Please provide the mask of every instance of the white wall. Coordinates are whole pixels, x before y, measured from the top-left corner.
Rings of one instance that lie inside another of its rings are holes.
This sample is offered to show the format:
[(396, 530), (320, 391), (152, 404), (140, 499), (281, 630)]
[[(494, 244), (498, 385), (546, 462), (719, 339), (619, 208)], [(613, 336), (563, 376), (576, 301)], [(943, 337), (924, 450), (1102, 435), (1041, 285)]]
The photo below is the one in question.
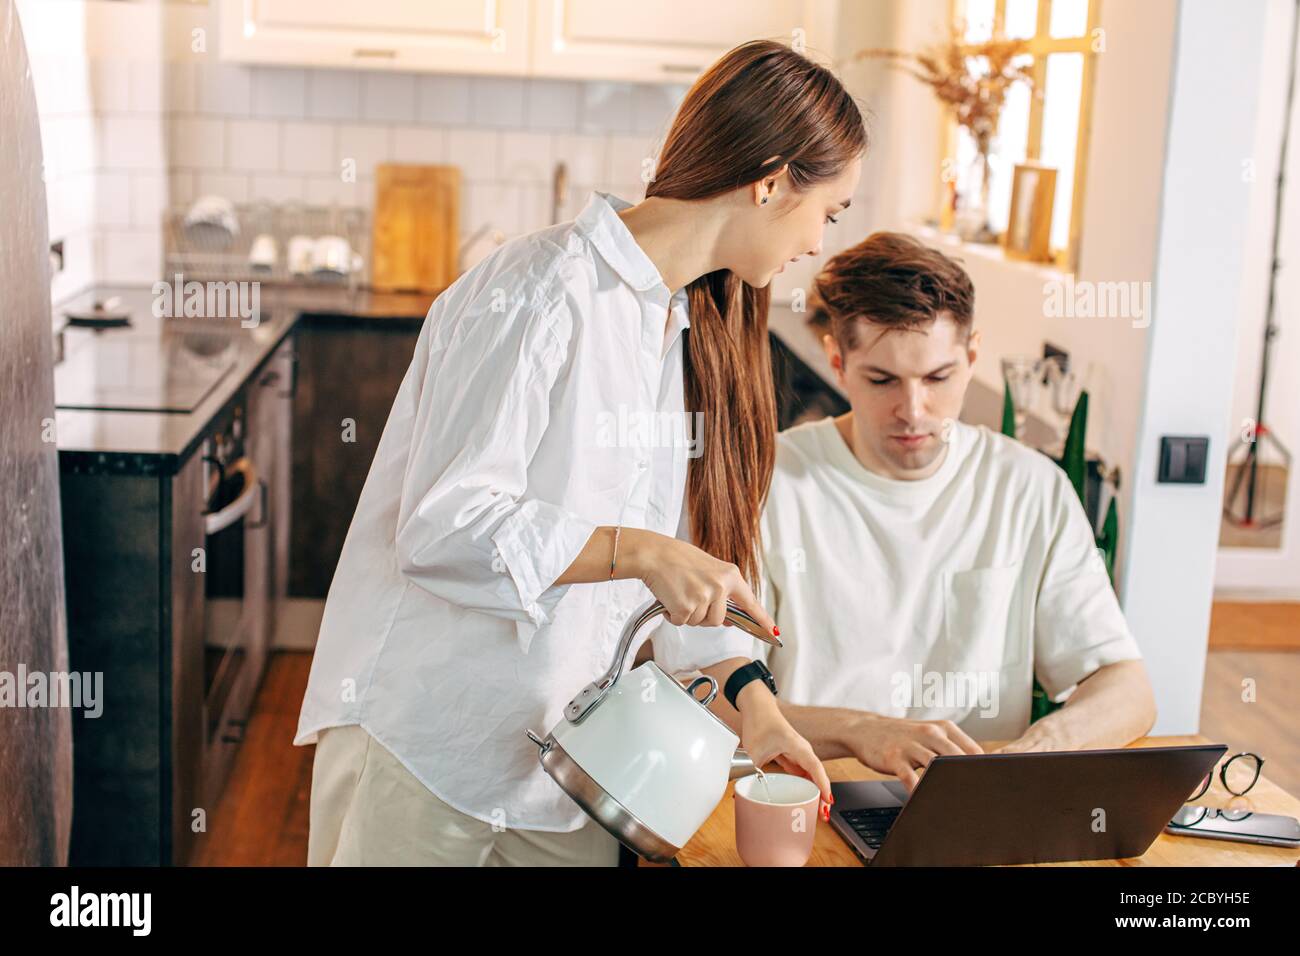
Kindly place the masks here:
[[(1229, 428), (1237, 341), (1236, 326), (1250, 222), (1249, 197), (1242, 188), (1241, 159), (1253, 150), (1259, 73), (1267, 17), (1265, 6), (1218, 0), (1197, 0), (1180, 4), (1155, 273), (1155, 312), (1149, 335), (1132, 491), (1124, 585), (1126, 615), (1146, 654), (1159, 710), (1155, 734), (1194, 733), (1198, 727), (1223, 485), (1226, 435)], [(1160, 437), (1169, 434), (1211, 435), (1208, 474), (1205, 485), (1156, 484)]]
[[(1265, 0), (1269, 11), (1265, 50), (1260, 62), (1254, 150), (1244, 160), (1253, 176), (1242, 185), (1249, 192), (1250, 226), (1246, 239), (1247, 265), (1240, 300), (1232, 418), (1224, 439), (1232, 445), (1240, 440), (1243, 422), (1256, 416), (1263, 331), (1266, 317), (1279, 154), (1283, 132), (1294, 0)], [(1294, 455), (1300, 456), (1300, 96), (1292, 107), (1279, 253), (1283, 260), (1278, 276), (1274, 320), (1280, 332), (1274, 338), (1265, 422)], [(1290, 471), (1281, 549), (1220, 548), (1215, 580), (1216, 594), (1234, 599), (1300, 600), (1300, 461)]]

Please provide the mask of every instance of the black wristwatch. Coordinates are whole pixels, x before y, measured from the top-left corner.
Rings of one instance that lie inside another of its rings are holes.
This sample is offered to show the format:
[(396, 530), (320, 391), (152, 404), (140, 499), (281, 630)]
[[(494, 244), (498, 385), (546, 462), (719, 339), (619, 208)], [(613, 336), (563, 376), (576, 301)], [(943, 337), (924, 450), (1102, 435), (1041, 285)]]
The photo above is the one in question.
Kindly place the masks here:
[(748, 664), (737, 668), (728, 679), (724, 688), (724, 695), (733, 707), (738, 709), (736, 701), (738, 694), (746, 685), (755, 680), (762, 680), (774, 696), (778, 693), (774, 678), (769, 669), (760, 661), (755, 660)]

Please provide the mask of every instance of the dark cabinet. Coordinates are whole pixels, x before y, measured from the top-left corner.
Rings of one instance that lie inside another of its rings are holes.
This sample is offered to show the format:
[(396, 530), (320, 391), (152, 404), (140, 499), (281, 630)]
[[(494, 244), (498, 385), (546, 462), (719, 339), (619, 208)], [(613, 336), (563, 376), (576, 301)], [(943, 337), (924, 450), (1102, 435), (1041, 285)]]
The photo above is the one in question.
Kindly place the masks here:
[(289, 595), (305, 598), (326, 597), (359, 498), (394, 400), (410, 364), (423, 318), (382, 318), (336, 315), (303, 315), (295, 329), (300, 366), (293, 412), (292, 525), (289, 553)]

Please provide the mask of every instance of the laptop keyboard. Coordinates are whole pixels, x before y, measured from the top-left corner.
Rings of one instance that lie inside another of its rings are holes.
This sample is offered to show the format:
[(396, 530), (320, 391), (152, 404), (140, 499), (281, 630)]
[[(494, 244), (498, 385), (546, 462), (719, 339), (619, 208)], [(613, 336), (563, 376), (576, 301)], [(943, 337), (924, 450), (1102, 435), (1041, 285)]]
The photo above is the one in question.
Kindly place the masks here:
[(865, 808), (840, 812), (841, 816), (871, 849), (879, 849), (888, 831), (901, 811), (902, 807), (886, 807), (884, 808)]

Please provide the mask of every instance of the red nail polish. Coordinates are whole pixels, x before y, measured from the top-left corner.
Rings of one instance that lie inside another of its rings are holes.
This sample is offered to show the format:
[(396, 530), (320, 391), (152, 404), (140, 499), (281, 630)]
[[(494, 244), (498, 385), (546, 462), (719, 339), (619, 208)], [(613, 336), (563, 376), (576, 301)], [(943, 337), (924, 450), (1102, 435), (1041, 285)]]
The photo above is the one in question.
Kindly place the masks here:
[(780, 632), (778, 627), (774, 625), (773, 630), (774, 637), (775, 636), (779, 636)]

